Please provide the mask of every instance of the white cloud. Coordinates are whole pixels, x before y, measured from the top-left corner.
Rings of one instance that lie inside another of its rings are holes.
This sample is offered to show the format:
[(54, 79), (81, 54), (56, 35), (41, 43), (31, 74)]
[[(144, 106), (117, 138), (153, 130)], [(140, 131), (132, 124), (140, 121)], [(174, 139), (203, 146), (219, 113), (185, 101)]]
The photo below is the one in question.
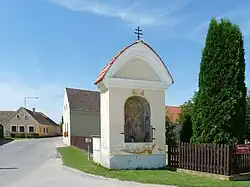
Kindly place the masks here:
[[(231, 10), (219, 15), (220, 16), (216, 16), (217, 19), (226, 18), (227, 18), (235, 24), (239, 25), (244, 37), (247, 38), (250, 36), (250, 20), (248, 19), (250, 16), (250, 12), (247, 7), (234, 8), (236, 9)], [(206, 20), (197, 25), (191, 32), (186, 35), (186, 37), (192, 41), (194, 41), (200, 43), (204, 43), (205, 39), (208, 29), (209, 23), (211, 19), (212, 15), (211, 16), (209, 19), (210, 20)]]
[(30, 109), (34, 108), (38, 111), (40, 111), (46, 114), (55, 121), (59, 123), (61, 118), (63, 102), (64, 86), (56, 83), (48, 83), (40, 84), (34, 87), (25, 82), (19, 79), (14, 78), (15, 74), (11, 79), (8, 78), (2, 79), (2, 74), (0, 80), (5, 80), (0, 82), (0, 110), (17, 110), (20, 106), (24, 106), (24, 96), (39, 96), (38, 100), (34, 99), (27, 100), (27, 104), (26, 107)]
[(114, 0), (105, 1), (97, 0), (93, 1), (87, 0), (48, 0), (58, 5), (65, 7), (73, 11), (87, 12), (99, 15), (110, 17), (115, 17), (127, 22), (131, 25), (135, 26), (139, 25), (144, 26), (159, 26), (167, 24), (173, 26), (180, 23), (184, 20), (184, 16), (174, 16), (174, 14), (184, 8), (191, 0), (174, 0), (166, 1), (164, 5), (156, 7), (152, 6), (152, 1), (150, 5), (146, 3), (150, 1), (141, 2), (135, 1), (132, 2), (127, 0), (120, 1)]

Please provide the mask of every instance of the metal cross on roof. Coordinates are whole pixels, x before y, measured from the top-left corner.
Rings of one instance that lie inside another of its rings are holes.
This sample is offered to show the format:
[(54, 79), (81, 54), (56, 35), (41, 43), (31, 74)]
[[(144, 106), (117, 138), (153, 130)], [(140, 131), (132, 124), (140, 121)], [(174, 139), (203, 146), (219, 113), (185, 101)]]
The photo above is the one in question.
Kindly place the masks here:
[(137, 39), (140, 40), (140, 36), (144, 35), (143, 34), (142, 31), (139, 26), (135, 29), (134, 35), (135, 33), (137, 35)]

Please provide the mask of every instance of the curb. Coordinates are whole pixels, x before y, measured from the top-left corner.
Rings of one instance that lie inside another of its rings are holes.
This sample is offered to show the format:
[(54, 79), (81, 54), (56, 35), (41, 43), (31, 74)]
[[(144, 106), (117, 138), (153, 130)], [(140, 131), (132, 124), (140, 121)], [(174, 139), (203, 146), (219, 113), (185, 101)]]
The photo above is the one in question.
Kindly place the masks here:
[(75, 169), (74, 168), (63, 165), (63, 169), (64, 168), (68, 170), (72, 171), (76, 173), (80, 173), (79, 174), (91, 177), (98, 178), (99, 179), (110, 180), (123, 181), (115, 178), (108, 178), (103, 176), (87, 173), (86, 173), (82, 171)]
[(83, 175), (96, 178), (98, 179), (107, 180), (117, 181), (129, 183), (135, 184), (146, 185), (144, 186), (149, 185), (154, 185), (158, 187), (177, 187), (179, 186), (171, 185), (167, 185), (157, 184), (147, 183), (143, 183), (132, 181), (121, 180), (116, 178), (110, 178), (98, 175), (82, 172), (82, 171), (75, 169), (74, 168), (63, 165), (63, 169), (64, 168), (73, 172)]

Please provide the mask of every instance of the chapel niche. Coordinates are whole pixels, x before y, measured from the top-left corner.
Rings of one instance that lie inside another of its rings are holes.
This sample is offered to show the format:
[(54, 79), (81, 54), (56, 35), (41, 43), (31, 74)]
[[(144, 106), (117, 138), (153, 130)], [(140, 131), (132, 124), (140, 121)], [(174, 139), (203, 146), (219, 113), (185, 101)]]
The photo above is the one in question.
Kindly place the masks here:
[(124, 133), (125, 141), (126, 143), (139, 142), (152, 142), (152, 134), (151, 118), (150, 107), (149, 103), (145, 98), (138, 96), (132, 96), (126, 100), (124, 108), (124, 117), (125, 121), (124, 128)]

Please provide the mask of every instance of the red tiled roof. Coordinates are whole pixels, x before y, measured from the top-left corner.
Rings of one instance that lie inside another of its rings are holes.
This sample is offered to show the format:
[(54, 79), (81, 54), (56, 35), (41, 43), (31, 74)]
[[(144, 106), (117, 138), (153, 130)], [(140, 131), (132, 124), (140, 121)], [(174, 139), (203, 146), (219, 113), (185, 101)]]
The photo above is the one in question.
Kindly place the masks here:
[(181, 112), (181, 108), (177, 106), (167, 106), (165, 107), (166, 109), (166, 115), (168, 115), (169, 119), (170, 117), (171, 122), (176, 123)]
[(171, 77), (172, 81), (173, 84), (174, 81), (169, 71), (164, 63), (158, 54), (154, 51), (152, 47), (143, 41), (141, 40), (137, 40), (137, 41), (128, 46), (124, 48), (113, 57), (110, 62), (106, 65), (98, 76), (94, 84), (98, 84), (101, 80), (102, 81), (108, 71), (114, 63), (116, 60), (117, 59), (118, 59), (121, 54), (129, 48), (138, 43), (141, 42), (145, 45), (152, 51), (155, 53), (162, 63), (168, 72)]

